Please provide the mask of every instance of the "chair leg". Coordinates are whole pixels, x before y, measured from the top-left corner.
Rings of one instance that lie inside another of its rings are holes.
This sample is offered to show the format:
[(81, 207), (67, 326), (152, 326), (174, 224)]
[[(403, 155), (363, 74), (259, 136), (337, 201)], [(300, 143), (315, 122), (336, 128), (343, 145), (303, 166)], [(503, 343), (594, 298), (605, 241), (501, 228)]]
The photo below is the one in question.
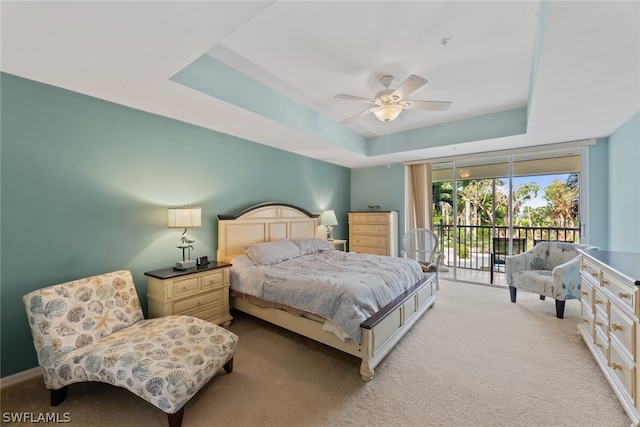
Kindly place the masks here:
[(51, 406), (56, 406), (62, 403), (66, 397), (68, 390), (68, 386), (65, 386), (61, 388), (56, 390), (51, 389), (50, 392), (50, 400)]
[(167, 414), (168, 418), (169, 427), (181, 427), (181, 425), (184, 413), (184, 405), (180, 410), (175, 413), (171, 414)]
[(231, 373), (233, 370), (233, 356), (223, 367), (226, 373)]
[(517, 288), (513, 287), (514, 286), (509, 286), (510, 295), (511, 299), (511, 302), (515, 303), (516, 302)]
[(540, 295), (540, 300), (545, 300), (545, 295)]
[(565, 301), (563, 300), (555, 300), (556, 306), (556, 310), (557, 318), (562, 319), (563, 319), (565, 305)]

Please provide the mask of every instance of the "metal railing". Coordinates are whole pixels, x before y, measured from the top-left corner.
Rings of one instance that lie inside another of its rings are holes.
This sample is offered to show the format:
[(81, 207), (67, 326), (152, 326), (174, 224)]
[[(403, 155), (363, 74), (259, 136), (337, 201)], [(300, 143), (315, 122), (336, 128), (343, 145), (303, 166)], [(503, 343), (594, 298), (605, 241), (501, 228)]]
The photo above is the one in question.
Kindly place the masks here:
[[(490, 256), (494, 237), (509, 237), (509, 226), (457, 226), (457, 235), (454, 241), (454, 225), (434, 224), (433, 230), (439, 237), (440, 250), (443, 254), (443, 265), (454, 267), (454, 260), (457, 268), (462, 268), (482, 270), (490, 270)], [(579, 243), (579, 227), (530, 227), (514, 226), (512, 238), (517, 239), (527, 239), (526, 249), (530, 249), (541, 241), (559, 241), (575, 243)]]

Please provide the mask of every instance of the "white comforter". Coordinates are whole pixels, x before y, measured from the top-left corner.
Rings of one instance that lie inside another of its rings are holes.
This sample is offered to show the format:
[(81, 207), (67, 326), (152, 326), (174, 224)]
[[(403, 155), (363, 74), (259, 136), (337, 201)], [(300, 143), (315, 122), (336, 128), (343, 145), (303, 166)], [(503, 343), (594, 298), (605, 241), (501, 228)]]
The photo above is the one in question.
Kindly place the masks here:
[(255, 265), (247, 255), (236, 256), (232, 261), (231, 278), (231, 289), (269, 301), (281, 303), (313, 313), (334, 322), (356, 342), (361, 343), (360, 324), (417, 282), (424, 276), (419, 263), (409, 259), (330, 250), (310, 255), (306, 255), (269, 266)]

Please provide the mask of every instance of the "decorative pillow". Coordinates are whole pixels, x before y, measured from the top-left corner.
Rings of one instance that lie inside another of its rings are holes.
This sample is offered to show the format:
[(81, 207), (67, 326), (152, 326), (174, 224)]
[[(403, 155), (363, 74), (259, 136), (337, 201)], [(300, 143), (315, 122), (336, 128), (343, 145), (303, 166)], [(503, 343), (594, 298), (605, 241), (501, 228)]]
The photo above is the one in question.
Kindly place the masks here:
[(332, 245), (326, 240), (319, 238), (303, 238), (299, 239), (291, 239), (292, 242), (300, 248), (302, 252), (306, 255), (317, 253), (322, 251), (334, 249)]
[(253, 244), (244, 247), (245, 252), (256, 265), (270, 265), (282, 262), (294, 258), (304, 255), (301, 249), (289, 240), (282, 238), (273, 241)]

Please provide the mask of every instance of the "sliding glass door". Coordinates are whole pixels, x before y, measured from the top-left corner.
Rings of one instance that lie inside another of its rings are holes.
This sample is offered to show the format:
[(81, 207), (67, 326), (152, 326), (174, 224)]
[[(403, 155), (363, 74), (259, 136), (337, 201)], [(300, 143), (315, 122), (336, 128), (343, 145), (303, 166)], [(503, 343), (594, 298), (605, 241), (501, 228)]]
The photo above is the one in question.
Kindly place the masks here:
[(433, 230), (439, 235), (443, 261), (442, 277), (486, 284), (505, 285), (504, 268), (505, 256), (529, 249), (541, 240), (568, 241), (578, 242), (579, 234), (578, 189), (580, 166), (580, 156), (575, 151), (554, 156), (526, 153), (480, 158), (459, 159), (432, 164)]

